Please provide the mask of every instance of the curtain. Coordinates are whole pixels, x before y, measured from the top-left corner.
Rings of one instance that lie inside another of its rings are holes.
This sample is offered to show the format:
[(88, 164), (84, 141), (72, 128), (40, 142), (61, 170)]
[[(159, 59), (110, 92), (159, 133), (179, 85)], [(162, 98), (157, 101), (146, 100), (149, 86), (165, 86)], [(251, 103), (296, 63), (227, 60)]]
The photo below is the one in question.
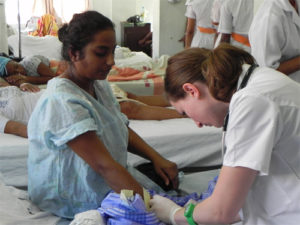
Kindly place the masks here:
[(40, 17), (45, 14), (48, 14), (53, 15), (56, 19), (58, 24), (69, 22), (71, 20), (74, 13), (79, 13), (84, 11), (90, 9), (90, 7), (89, 0), (34, 0), (33, 8), (32, 11), (34, 16), (38, 16)]

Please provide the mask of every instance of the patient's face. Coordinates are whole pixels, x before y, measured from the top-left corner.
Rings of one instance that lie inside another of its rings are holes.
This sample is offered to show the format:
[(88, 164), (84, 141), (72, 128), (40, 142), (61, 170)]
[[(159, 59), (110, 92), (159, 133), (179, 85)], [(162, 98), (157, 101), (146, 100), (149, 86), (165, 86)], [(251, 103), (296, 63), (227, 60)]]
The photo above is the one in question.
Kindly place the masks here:
[(24, 67), (20, 64), (12, 60), (8, 62), (6, 66), (7, 73), (8, 77), (10, 75), (14, 75), (19, 74), (26, 75), (26, 71)]
[(82, 77), (86, 78), (90, 80), (102, 80), (106, 79), (107, 75), (114, 64), (114, 52), (116, 44), (115, 36), (115, 32), (111, 28), (106, 30), (100, 31), (94, 35), (93, 40), (84, 48), (83, 53), (83, 57), (78, 60), (74, 62), (78, 75)]

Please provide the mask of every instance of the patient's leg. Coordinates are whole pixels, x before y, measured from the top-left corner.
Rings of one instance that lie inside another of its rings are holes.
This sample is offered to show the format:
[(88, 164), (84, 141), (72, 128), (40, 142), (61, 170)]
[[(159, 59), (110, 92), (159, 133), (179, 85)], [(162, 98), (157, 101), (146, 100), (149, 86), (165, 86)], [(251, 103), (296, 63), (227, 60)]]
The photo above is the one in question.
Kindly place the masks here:
[(152, 106), (143, 104), (137, 102), (129, 101), (122, 101), (124, 102), (120, 102), (121, 110), (129, 119), (150, 120), (161, 120), (165, 119), (182, 118), (183, 116), (179, 114), (176, 110), (168, 108), (156, 106)]

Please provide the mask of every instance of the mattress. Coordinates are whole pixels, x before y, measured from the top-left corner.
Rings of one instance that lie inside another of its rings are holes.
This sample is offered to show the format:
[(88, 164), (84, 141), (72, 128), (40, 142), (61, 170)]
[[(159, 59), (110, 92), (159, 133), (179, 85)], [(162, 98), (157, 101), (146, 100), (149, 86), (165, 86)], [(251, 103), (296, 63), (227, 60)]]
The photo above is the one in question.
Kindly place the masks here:
[[(181, 119), (157, 120), (150, 120), (146, 121), (140, 120), (131, 120), (129, 126), (136, 132), (150, 145), (160, 153), (161, 155), (177, 164), (178, 168), (191, 167), (209, 167), (219, 165), (222, 163), (221, 147), (221, 140), (222, 132), (220, 128), (208, 127), (198, 128), (190, 118), (179, 118)], [(129, 164), (135, 166), (147, 162), (146, 160), (138, 156), (129, 153), (128, 160)]]
[[(184, 118), (182, 119), (174, 119), (159, 121), (154, 121), (130, 120), (130, 127), (137, 133), (150, 145), (162, 155), (172, 161), (176, 162), (179, 168), (188, 167), (211, 166), (221, 164), (221, 146), (220, 142), (221, 138), (221, 130), (219, 129), (210, 127), (198, 128), (191, 119)], [(3, 179), (6, 184), (22, 188), (27, 187), (27, 167), (28, 145), (28, 140), (24, 138), (7, 134), (0, 134), (0, 171), (3, 175)], [(128, 163), (134, 167), (147, 161), (144, 159), (130, 153), (128, 154)]]

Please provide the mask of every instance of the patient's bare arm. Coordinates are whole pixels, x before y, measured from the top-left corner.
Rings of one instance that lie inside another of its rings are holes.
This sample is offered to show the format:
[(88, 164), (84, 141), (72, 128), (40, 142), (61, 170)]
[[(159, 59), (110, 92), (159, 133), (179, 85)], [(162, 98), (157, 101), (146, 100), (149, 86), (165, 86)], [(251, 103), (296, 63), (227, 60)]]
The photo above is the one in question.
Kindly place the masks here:
[(27, 134), (27, 125), (21, 123), (16, 121), (12, 121), (12, 120), (7, 122), (5, 127), (4, 129), (4, 133), (17, 135), (23, 137), (27, 138), (28, 137)]
[(182, 118), (183, 116), (176, 111), (176, 110), (164, 107), (147, 105), (136, 102), (130, 101), (122, 101), (124, 102), (120, 102), (121, 112), (125, 114), (128, 118), (128, 119), (145, 120), (162, 120), (167, 119)]
[(0, 87), (3, 87), (10, 86), (10, 84), (4, 80), (1, 80), (0, 78)]
[(170, 105), (166, 98), (162, 95), (143, 96), (133, 95), (135, 94), (133, 94), (128, 92), (127, 95), (128, 98), (136, 100), (148, 105), (153, 106), (158, 106), (163, 107), (170, 106)]

